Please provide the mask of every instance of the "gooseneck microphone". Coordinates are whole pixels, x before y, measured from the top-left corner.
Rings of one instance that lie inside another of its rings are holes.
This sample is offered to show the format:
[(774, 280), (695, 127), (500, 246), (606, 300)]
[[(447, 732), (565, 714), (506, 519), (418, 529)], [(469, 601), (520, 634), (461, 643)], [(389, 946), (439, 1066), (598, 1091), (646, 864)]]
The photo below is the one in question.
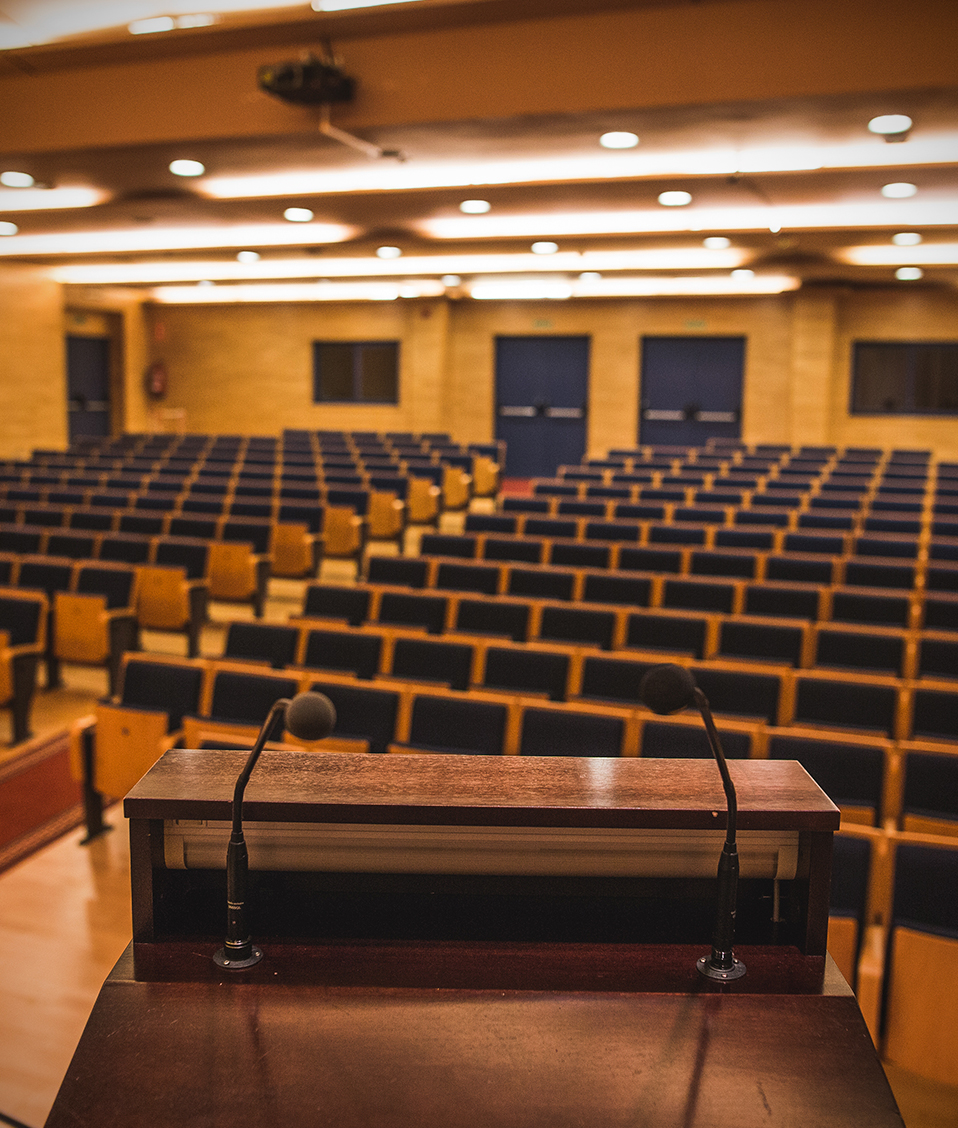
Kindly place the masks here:
[(727, 981), (739, 978), (746, 973), (746, 966), (734, 957), (733, 946), (739, 864), (736, 842), (737, 797), (707, 699), (687, 669), (673, 664), (664, 664), (648, 670), (640, 684), (640, 701), (657, 714), (674, 713), (694, 703), (700, 711), (712, 751), (721, 775), (727, 803), (727, 824), (725, 841), (718, 865), (717, 913), (711, 955), (697, 960), (697, 967), (701, 974), (711, 979)]
[(232, 830), (227, 850), (226, 869), (227, 893), (227, 930), (223, 948), (214, 953), (213, 960), (218, 966), (231, 970), (240, 970), (253, 966), (262, 959), (263, 951), (252, 944), (246, 911), (246, 898), (249, 868), (248, 853), (243, 831), (243, 796), (248, 780), (271, 731), (285, 713), (285, 727), (293, 736), (306, 741), (315, 741), (327, 737), (335, 726), (336, 716), (332, 702), (324, 695), (314, 692), (303, 692), (292, 699), (282, 698), (275, 702), (261, 728), (248, 758), (236, 781), (232, 803)]

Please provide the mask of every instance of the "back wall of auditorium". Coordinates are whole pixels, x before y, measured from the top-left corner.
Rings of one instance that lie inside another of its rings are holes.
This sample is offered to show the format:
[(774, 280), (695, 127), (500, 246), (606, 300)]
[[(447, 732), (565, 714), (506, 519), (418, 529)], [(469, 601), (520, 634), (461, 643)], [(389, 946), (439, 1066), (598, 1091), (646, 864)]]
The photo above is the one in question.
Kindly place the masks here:
[[(958, 340), (958, 295), (944, 291), (814, 291), (750, 298), (469, 302), (443, 298), (387, 302), (197, 307), (154, 306), (118, 296), (80, 307), (65, 305), (62, 287), (31, 266), (0, 266), (0, 457), (21, 457), (34, 448), (66, 446), (67, 414), (64, 342), (66, 334), (108, 335), (115, 341), (114, 430), (140, 431), (154, 426), (142, 376), (151, 361), (162, 360), (168, 372), (167, 408), (183, 410), (189, 431), (274, 434), (286, 427), (397, 431), (447, 431), (462, 442), (487, 441), (495, 432), (495, 340), (497, 336), (584, 335), (590, 338), (588, 449), (593, 456), (638, 442), (641, 346), (643, 336), (742, 336), (746, 340), (741, 435), (748, 442), (932, 448), (941, 458), (958, 459), (958, 430), (953, 417), (858, 415), (849, 410), (853, 342), (860, 340)], [(312, 342), (319, 340), (386, 340), (400, 341), (399, 393), (396, 405), (314, 404)]]

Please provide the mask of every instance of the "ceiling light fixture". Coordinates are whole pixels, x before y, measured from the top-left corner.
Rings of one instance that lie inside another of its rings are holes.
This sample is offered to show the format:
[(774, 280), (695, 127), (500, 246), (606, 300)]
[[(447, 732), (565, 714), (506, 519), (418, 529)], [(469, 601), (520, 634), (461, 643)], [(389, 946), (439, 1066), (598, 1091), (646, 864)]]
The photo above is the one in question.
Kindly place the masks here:
[(243, 250), (237, 253), (236, 258), (237, 262), (245, 265), (249, 265), (260, 261), (261, 257), (260, 253), (252, 250)]
[(167, 32), (179, 29), (190, 29), (211, 26), (217, 22), (218, 17), (211, 13), (198, 13), (178, 16), (162, 16), (152, 17), (136, 20), (127, 25), (128, 32), (133, 35), (154, 34)]
[(444, 286), (452, 288), (461, 285), (462, 279), (458, 274), (444, 274), (441, 279)]
[(425, 280), (414, 284), (391, 282), (344, 282), (332, 283), (324, 280), (319, 282), (264, 284), (204, 287), (198, 285), (158, 287), (149, 292), (152, 300), (164, 304), (230, 304), (341, 301), (394, 301), (402, 297), (437, 297), (443, 294), (442, 284)]
[(781, 293), (799, 288), (800, 280), (792, 276), (765, 275), (747, 278), (733, 278), (729, 275), (712, 275), (701, 277), (670, 277), (666, 276), (620, 277), (595, 281), (551, 284), (541, 280), (501, 280), (489, 279), (472, 283), (469, 288), (470, 296), (480, 300), (562, 300), (574, 297), (594, 298), (676, 296), (747, 295)]
[(601, 135), (599, 139), (599, 143), (602, 147), (610, 149), (630, 149), (636, 147), (639, 143), (639, 138), (636, 134), (626, 131), (610, 131)]
[(579, 274), (578, 279), (581, 282), (590, 283), (599, 282), (602, 278), (602, 273), (595, 271), (584, 271)]
[(659, 204), (666, 207), (682, 207), (692, 203), (692, 197), (689, 192), (682, 190), (671, 190), (660, 193), (658, 197)]
[(728, 237), (722, 236), (708, 236), (703, 241), (703, 246), (709, 249), (715, 250), (726, 249), (731, 245), (731, 241)]
[(922, 243), (922, 234), (915, 232), (901, 232), (893, 235), (891, 240), (894, 245), (899, 246), (914, 246)]
[(311, 222), (314, 218), (314, 214), (312, 210), (301, 207), (289, 207), (283, 213), (284, 219), (290, 222), (299, 223)]
[(958, 266), (958, 243), (953, 243), (909, 244), (894, 246), (884, 244), (866, 245), (844, 248), (836, 252), (836, 257), (855, 265), (868, 266), (907, 266), (911, 265), (942, 266)]
[(141, 19), (128, 23), (128, 30), (131, 35), (153, 34), (171, 31), (176, 28), (176, 22), (171, 16), (161, 16)]
[(398, 246), (384, 245), (377, 248), (375, 253), (378, 258), (386, 260), (392, 260), (397, 259), (402, 256), (402, 250)]
[(157, 251), (226, 250), (251, 246), (276, 247), (308, 246), (341, 242), (351, 237), (355, 233), (353, 228), (334, 224), (274, 224), (171, 228), (140, 228), (103, 231), (88, 231), (19, 236), (15, 243), (5, 244), (0, 254), (47, 255), (64, 256), (72, 254), (129, 254)]
[(100, 203), (106, 198), (106, 194), (96, 189), (79, 187), (70, 188), (66, 187), (49, 189), (34, 187), (12, 187), (6, 189), (0, 187), (0, 212), (11, 211), (64, 210), (94, 206)]
[(205, 172), (205, 166), (199, 161), (188, 159), (175, 159), (169, 165), (169, 171), (175, 175), (182, 177), (195, 177), (202, 176)]
[(870, 120), (867, 127), (870, 132), (882, 136), (887, 142), (902, 142), (906, 140), (914, 122), (909, 116), (901, 114), (887, 114), (875, 117)]
[(383, 6), (409, 2), (411, 0), (312, 0), (311, 6), (314, 11), (321, 12), (340, 11)]
[(894, 228), (938, 226), (954, 227), (958, 193), (932, 202), (886, 201), (873, 204), (860, 203), (811, 204), (769, 207), (760, 205), (750, 206), (683, 209), (674, 207), (651, 210), (503, 215), (496, 213), (483, 217), (440, 217), (423, 220), (416, 226), (428, 238), (455, 239), (544, 237), (619, 234), (676, 233), (697, 230), (767, 231), (773, 223), (792, 230), (876, 227)]
[(24, 189), (33, 187), (35, 183), (34, 177), (28, 173), (10, 170), (0, 173), (0, 184), (6, 187), (16, 189)]
[(871, 141), (853, 145), (814, 148), (710, 149), (676, 152), (605, 153), (597, 156), (573, 156), (435, 164), (412, 162), (400, 166), (365, 163), (337, 170), (303, 170), (244, 177), (210, 178), (203, 182), (202, 191), (213, 198), (238, 198), (301, 197), (331, 193), (384, 192), (449, 188), (477, 189), (481, 186), (540, 183), (574, 183), (586, 180), (610, 181), (681, 176), (709, 176), (751, 173), (952, 164), (958, 161), (958, 133), (943, 133), (910, 142), (905, 151), (893, 146), (877, 146)]
[(9, 237), (17, 235), (19, 228), (15, 223), (7, 221), (0, 221), (0, 237)]
[(487, 201), (479, 199), (469, 199), (461, 202), (458, 209), (465, 214), (484, 214), (489, 212), (491, 208), (491, 204)]
[[(731, 270), (749, 260), (746, 252), (737, 248), (722, 253), (696, 247), (578, 252), (567, 251), (544, 257), (525, 253), (424, 255), (387, 261), (369, 256), (322, 258), (323, 277), (340, 278), (434, 276), (465, 276), (481, 274), (564, 273), (669, 270)], [(160, 261), (144, 263), (72, 264), (51, 268), (51, 276), (65, 284), (150, 284), (192, 282), (204, 277), (220, 280), (301, 278), (316, 277), (317, 262), (305, 258), (253, 260), (243, 268), (235, 261)]]
[(906, 266), (898, 268), (895, 272), (896, 279), (906, 281), (912, 281), (917, 280), (923, 277), (923, 272), (921, 268), (913, 266)]
[(557, 253), (559, 249), (558, 244), (552, 241), (546, 240), (535, 241), (531, 246), (531, 250), (534, 255), (553, 255)]
[(881, 189), (881, 193), (885, 198), (894, 199), (903, 199), (913, 197), (917, 192), (917, 187), (913, 183), (903, 182), (886, 183)]
[(731, 277), (739, 281), (751, 279), (755, 277), (755, 272), (748, 268), (740, 268), (731, 271)]

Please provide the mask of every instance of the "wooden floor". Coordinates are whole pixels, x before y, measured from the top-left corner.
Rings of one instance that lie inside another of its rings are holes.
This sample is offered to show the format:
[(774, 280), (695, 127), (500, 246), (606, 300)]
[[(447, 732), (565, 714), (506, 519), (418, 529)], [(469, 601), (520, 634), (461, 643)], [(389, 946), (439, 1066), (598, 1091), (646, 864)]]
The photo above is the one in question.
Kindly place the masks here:
[[(114, 830), (88, 845), (80, 845), (83, 830), (72, 832), (0, 876), (0, 1126), (7, 1117), (33, 1128), (43, 1125), (100, 987), (131, 935), (128, 833), (118, 805), (107, 813)], [(64, 689), (37, 694), (33, 727), (38, 734), (61, 731), (76, 717), (90, 711), (97, 698), (107, 691), (104, 671), (66, 667)], [(958, 1128), (958, 1078), (954, 1089), (933, 1085), (888, 1066), (887, 1071), (908, 1128)], [(282, 622), (302, 606), (302, 585), (292, 581), (272, 581), (266, 618)], [(204, 632), (203, 653), (220, 653), (224, 620), (246, 616), (244, 611), (216, 607), (212, 625)], [(147, 634), (145, 648), (175, 653), (186, 653), (182, 637)], [(347, 562), (325, 561), (323, 577), (339, 583), (355, 575), (355, 568)], [(12, 752), (3, 748), (0, 759)]]

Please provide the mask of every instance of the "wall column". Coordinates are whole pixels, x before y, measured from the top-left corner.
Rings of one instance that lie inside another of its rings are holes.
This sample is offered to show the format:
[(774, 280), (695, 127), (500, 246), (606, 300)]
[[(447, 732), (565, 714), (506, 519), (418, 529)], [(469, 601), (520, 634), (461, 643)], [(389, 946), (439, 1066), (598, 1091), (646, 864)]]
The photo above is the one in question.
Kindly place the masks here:
[(43, 268), (3, 264), (0, 268), (0, 457), (27, 458), (34, 448), (66, 449), (67, 443), (66, 366), (63, 315), (62, 286), (50, 279)]
[(830, 425), (831, 398), (836, 346), (837, 318), (837, 298), (832, 294), (798, 294), (795, 298), (793, 309), (791, 360), (790, 403), (782, 406), (790, 411), (789, 441), (794, 445), (828, 445), (832, 440)]

